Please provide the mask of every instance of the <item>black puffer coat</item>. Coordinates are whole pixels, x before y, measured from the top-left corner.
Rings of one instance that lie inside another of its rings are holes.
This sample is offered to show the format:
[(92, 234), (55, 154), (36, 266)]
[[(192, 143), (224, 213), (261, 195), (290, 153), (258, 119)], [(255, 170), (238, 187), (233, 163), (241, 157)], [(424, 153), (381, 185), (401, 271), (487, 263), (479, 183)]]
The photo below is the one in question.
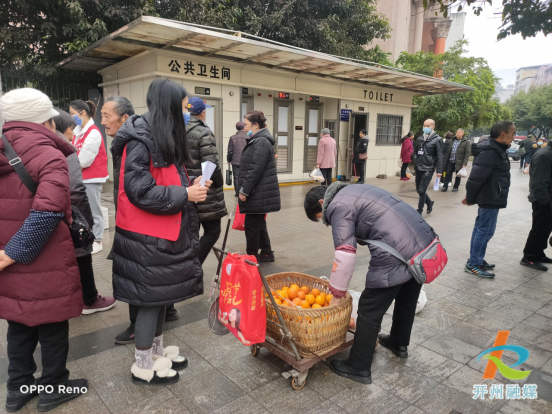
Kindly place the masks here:
[(493, 139), (489, 138), (472, 144), (472, 153), (474, 157), (473, 165), (468, 179), (466, 185), (466, 197), (467, 203), (471, 205), (476, 204), (483, 208), (495, 209), (506, 208), (510, 184), (510, 163), (506, 151), (509, 147)]
[[(185, 170), (180, 166), (176, 166), (183, 186), (157, 186), (150, 172), (150, 159), (158, 166), (164, 166), (165, 162), (161, 153), (154, 147), (149, 126), (150, 113), (141, 116), (132, 115), (116, 134), (112, 152), (121, 157), (126, 145), (127, 155), (124, 167), (124, 187), (130, 201), (137, 207), (149, 213), (163, 215), (169, 215), (182, 212), (181, 228), (177, 241), (171, 241), (117, 228), (113, 246), (113, 290), (115, 299), (139, 306), (162, 306), (182, 301), (203, 293), (203, 271), (197, 255), (199, 244), (199, 223), (195, 203), (188, 201), (186, 188), (189, 184)], [(194, 178), (191, 174), (189, 179), (193, 182)], [(118, 212), (124, 206), (118, 205)]]
[(247, 196), (247, 201), (239, 201), (240, 213), (259, 213), (259, 214), (279, 211), (281, 207), (280, 195), (274, 151), (275, 140), (267, 129), (263, 128), (247, 139), (247, 143), (243, 151), (240, 163), (239, 184), (239, 192)]
[(528, 198), (530, 202), (537, 202), (543, 205), (551, 204), (552, 196), (552, 146), (545, 146), (535, 153), (531, 161), (531, 165), (529, 170), (530, 178), (529, 188), (530, 190)]
[(433, 130), (426, 141), (423, 135), (417, 138), (414, 143), (413, 160), (414, 161), (416, 170), (434, 172), (436, 169), (438, 174), (442, 174), (446, 161), (443, 156), (444, 152), (444, 143), (442, 138)]
[(208, 191), (207, 198), (204, 202), (197, 203), (200, 222), (220, 219), (227, 214), (224, 198), (223, 189), (224, 182), (222, 172), (220, 167), (218, 153), (216, 147), (216, 141), (213, 133), (209, 127), (201, 120), (192, 116), (186, 128), (192, 162), (186, 165), (189, 174), (197, 177), (202, 176), (201, 163), (208, 161), (218, 165), (211, 178), (213, 182)]
[(352, 163), (355, 164), (366, 164), (366, 159), (360, 159), (360, 154), (366, 154), (367, 152), (369, 141), (368, 136), (366, 136), (360, 139), (359, 139), (354, 149), (353, 154), (353, 158)]

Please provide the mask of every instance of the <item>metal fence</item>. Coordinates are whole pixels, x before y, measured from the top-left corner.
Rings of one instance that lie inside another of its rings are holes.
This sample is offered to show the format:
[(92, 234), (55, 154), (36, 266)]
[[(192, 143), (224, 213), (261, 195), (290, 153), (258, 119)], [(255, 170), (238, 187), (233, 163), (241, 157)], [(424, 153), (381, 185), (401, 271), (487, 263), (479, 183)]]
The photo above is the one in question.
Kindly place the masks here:
[(30, 70), (20, 70), (4, 69), (0, 68), (0, 85), (2, 94), (17, 88), (32, 88), (40, 90), (49, 96), (55, 106), (68, 111), (70, 102), (77, 99), (88, 100), (89, 90), (98, 88), (98, 84), (99, 80), (97, 75), (88, 73), (65, 70), (58, 70), (51, 74), (46, 75)]

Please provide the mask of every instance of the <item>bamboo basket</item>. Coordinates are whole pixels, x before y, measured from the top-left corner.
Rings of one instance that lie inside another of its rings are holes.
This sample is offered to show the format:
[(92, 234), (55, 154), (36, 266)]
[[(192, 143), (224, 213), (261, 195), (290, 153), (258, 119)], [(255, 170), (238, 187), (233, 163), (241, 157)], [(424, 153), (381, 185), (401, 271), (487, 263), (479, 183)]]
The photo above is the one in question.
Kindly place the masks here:
[[(302, 357), (313, 358), (313, 354), (322, 355), (336, 348), (345, 342), (352, 311), (352, 299), (348, 291), (343, 299), (338, 305), (316, 309), (294, 308), (289, 306), (277, 305), (295, 342), (299, 345), (297, 350)], [(277, 290), (294, 283), (300, 286), (307, 286), (311, 291), (314, 287), (329, 294), (329, 283), (316, 277), (296, 272), (284, 272), (265, 277), (272, 290)], [(283, 339), (283, 330), (279, 327), (280, 323), (271, 301), (266, 299), (267, 311), (267, 321), (266, 336), (281, 344), (291, 351), (289, 341)]]

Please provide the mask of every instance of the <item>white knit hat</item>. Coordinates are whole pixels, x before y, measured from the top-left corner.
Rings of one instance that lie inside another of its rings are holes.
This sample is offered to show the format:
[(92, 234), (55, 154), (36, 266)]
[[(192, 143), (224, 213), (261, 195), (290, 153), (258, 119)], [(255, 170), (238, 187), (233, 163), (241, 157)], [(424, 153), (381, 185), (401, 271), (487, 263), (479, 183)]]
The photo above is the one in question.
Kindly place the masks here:
[(41, 124), (60, 114), (54, 109), (51, 101), (47, 95), (40, 91), (32, 88), (13, 89), (0, 97), (0, 118), (4, 119), (6, 122), (13, 121), (31, 122)]

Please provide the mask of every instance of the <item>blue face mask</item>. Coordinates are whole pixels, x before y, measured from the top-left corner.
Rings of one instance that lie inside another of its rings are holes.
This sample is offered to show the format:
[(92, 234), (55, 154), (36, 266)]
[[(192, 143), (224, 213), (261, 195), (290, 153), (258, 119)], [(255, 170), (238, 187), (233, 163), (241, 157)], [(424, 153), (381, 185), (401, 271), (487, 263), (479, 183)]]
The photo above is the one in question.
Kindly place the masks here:
[(423, 130), (424, 134), (428, 134), (431, 133), (432, 129), (428, 127), (424, 127)]
[(251, 136), (253, 133), (252, 129), (251, 131), (250, 129), (247, 133), (247, 136)]
[(542, 146), (543, 144), (543, 142), (537, 142), (538, 147), (539, 146)]
[(81, 126), (82, 124), (82, 119), (79, 118), (78, 115), (73, 115), (73, 117), (75, 120), (77, 126)]
[(189, 112), (183, 112), (183, 116), (185, 125), (187, 125), (189, 123), (190, 119), (191, 116)]

